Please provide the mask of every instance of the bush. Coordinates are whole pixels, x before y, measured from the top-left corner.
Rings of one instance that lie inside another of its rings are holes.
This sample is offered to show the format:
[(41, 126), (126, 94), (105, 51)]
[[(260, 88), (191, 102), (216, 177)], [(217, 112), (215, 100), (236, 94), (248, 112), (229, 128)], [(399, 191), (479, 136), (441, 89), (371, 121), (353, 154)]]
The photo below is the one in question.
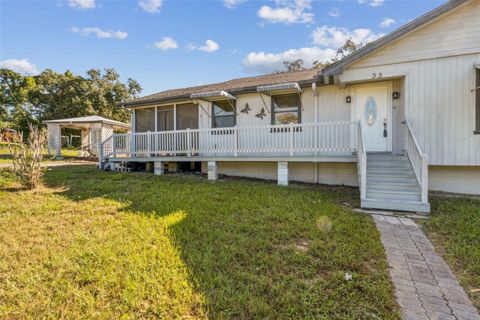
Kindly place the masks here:
[(29, 129), (29, 134), (27, 142), (13, 145), (14, 144), (9, 145), (11, 153), (13, 157), (13, 170), (17, 178), (23, 187), (30, 190), (34, 189), (39, 185), (42, 176), (44, 172), (41, 166), (43, 147), (46, 141), (45, 132), (40, 128), (29, 123), (28, 125)]

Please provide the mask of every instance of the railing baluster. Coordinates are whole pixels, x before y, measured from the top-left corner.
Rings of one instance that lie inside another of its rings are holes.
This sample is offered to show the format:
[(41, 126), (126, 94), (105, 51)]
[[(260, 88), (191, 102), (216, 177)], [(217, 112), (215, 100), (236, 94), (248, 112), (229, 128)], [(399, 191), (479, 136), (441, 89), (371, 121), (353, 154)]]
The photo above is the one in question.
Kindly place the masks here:
[[(104, 156), (148, 156), (183, 155), (190, 157), (207, 153), (217, 153), (228, 156), (237, 157), (243, 153), (259, 155), (263, 153), (269, 153), (286, 154), (293, 157), (297, 153), (316, 155), (320, 152), (333, 152), (356, 151), (358, 147), (357, 122), (349, 121), (338, 121), (334, 122), (325, 122), (298, 124), (294, 123), (275, 125), (242, 127), (236, 126), (229, 128), (188, 129), (183, 130), (156, 132), (146, 132), (122, 134), (114, 134), (108, 146), (104, 144)], [(414, 153), (410, 152), (416, 173), (421, 172), (421, 157)], [(415, 143), (412, 144), (411, 137), (407, 132), (406, 144), (408, 151), (415, 147)]]

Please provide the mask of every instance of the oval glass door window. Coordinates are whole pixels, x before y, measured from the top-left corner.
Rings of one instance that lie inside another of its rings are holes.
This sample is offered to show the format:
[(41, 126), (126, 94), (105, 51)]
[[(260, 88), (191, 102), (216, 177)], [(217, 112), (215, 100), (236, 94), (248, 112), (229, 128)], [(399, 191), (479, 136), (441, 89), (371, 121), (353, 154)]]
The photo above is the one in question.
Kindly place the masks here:
[(365, 106), (365, 117), (366, 123), (370, 126), (371, 126), (375, 123), (377, 115), (377, 104), (374, 98), (375, 97), (370, 96), (367, 100)]

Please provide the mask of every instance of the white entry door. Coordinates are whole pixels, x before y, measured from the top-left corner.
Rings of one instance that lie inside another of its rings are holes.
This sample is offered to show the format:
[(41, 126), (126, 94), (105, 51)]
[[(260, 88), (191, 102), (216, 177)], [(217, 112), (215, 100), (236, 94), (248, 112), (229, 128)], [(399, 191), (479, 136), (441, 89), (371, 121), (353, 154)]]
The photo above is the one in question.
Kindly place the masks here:
[(353, 108), (352, 112), (354, 119), (361, 121), (366, 151), (369, 152), (389, 152), (392, 150), (391, 113), (391, 83), (381, 83), (383, 84), (361, 85), (353, 88)]

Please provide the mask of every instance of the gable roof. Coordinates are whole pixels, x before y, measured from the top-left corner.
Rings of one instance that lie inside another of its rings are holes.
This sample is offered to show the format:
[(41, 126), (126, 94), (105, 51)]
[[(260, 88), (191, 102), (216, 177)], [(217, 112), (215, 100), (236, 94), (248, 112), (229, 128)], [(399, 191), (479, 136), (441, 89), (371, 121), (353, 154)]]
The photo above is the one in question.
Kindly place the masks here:
[(117, 127), (126, 128), (130, 128), (130, 125), (125, 123), (114, 120), (108, 119), (100, 116), (94, 115), (95, 116), (90, 116), (71, 118), (60, 119), (50, 120), (43, 121), (43, 123), (54, 123), (67, 125), (68, 124), (77, 124), (98, 123), (102, 123), (112, 125)]
[(331, 76), (341, 74), (344, 68), (373, 52), (393, 42), (409, 32), (413, 31), (431, 21), (470, 0), (449, 0), (448, 2), (410, 22), (383, 37), (380, 38), (337, 62), (336, 62), (325, 68), (320, 72), (324, 76)]
[(256, 92), (258, 86), (272, 85), (286, 83), (296, 82), (300, 85), (310, 84), (316, 81), (318, 73), (321, 69), (319, 68), (312, 68), (304, 70), (278, 73), (234, 79), (223, 82), (198, 86), (174, 89), (168, 90), (142, 97), (119, 103), (117, 105), (128, 107), (147, 104), (185, 99), (190, 99), (191, 94), (198, 93), (216, 91), (225, 91), (231, 94), (251, 92)]

